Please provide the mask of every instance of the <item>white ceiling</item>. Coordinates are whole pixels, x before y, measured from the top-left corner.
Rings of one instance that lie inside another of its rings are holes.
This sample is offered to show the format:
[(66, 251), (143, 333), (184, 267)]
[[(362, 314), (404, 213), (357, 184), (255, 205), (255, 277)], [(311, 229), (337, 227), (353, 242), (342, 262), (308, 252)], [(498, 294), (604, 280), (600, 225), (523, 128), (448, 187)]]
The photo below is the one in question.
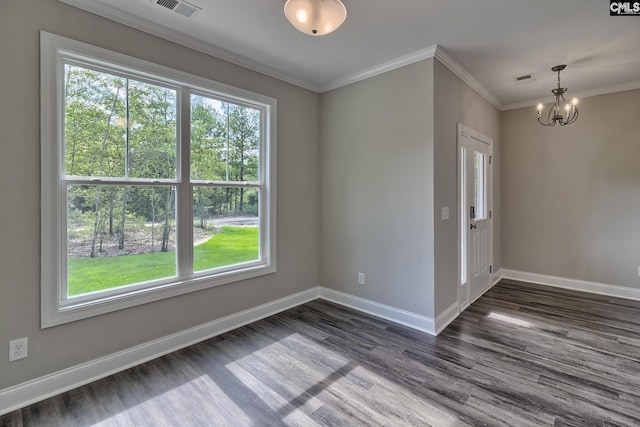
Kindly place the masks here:
[[(562, 85), (569, 88), (569, 96), (585, 96), (640, 87), (640, 16), (609, 16), (609, 2), (602, 0), (343, 0), (349, 12), (345, 24), (333, 33), (320, 37), (312, 37), (299, 32), (290, 25), (283, 13), (284, 0), (187, 0), (203, 9), (190, 19), (156, 4), (156, 0), (60, 0), (65, 2), (227, 60), (318, 92), (322, 92), (410, 61), (432, 55), (435, 45), (464, 69), (458, 75), (469, 75), (480, 84), (475, 86), (500, 109), (530, 105), (549, 98), (557, 77), (549, 70), (553, 65), (568, 64), (562, 75)], [(533, 72), (537, 81), (518, 85), (513, 78)]]

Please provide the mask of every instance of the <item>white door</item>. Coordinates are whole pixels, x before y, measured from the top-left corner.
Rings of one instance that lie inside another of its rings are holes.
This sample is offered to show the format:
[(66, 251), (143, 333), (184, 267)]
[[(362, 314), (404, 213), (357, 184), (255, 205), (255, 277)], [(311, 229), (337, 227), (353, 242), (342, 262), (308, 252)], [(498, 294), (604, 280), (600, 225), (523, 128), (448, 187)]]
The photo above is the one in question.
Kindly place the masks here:
[(459, 226), (460, 268), (459, 305), (462, 310), (486, 291), (491, 284), (492, 274), (492, 201), (491, 187), (492, 175), (492, 140), (459, 123), (458, 128), (459, 177), (459, 193), (460, 219)]

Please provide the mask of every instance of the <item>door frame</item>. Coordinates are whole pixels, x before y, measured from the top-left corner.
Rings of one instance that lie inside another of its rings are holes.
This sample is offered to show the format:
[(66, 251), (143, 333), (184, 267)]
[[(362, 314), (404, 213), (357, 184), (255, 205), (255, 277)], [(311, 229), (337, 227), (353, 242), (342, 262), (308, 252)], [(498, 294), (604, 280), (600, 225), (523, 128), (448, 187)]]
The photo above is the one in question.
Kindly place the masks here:
[[(493, 140), (468, 126), (458, 122), (457, 127), (456, 161), (457, 165), (457, 231), (457, 291), (459, 312), (465, 309), (492, 286), (494, 273), (493, 266), (493, 176)], [(488, 145), (490, 157), (487, 175), (487, 201), (489, 213), (489, 254), (490, 274), (489, 285), (471, 300), (470, 285), (469, 237), (470, 231), (467, 208), (469, 191), (467, 187), (469, 180), (466, 174), (470, 167), (463, 168), (462, 148), (464, 148), (468, 159), (469, 147), (469, 142), (471, 138)], [(466, 252), (464, 258), (465, 263), (463, 267), (463, 246), (465, 246)], [(463, 268), (466, 270), (466, 282), (462, 276)], [(464, 193), (462, 183), (465, 182)]]

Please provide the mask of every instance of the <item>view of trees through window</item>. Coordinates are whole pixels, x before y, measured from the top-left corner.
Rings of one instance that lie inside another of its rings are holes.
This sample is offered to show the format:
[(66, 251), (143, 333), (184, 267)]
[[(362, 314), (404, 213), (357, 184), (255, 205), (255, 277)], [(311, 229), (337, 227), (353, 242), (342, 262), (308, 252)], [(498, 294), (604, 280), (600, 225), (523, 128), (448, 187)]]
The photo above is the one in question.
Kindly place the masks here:
[[(178, 90), (168, 86), (125, 77), (108, 72), (71, 63), (64, 67), (64, 180), (67, 197), (67, 294), (71, 296), (177, 276), (177, 232), (184, 233), (176, 223), (179, 180), (189, 180), (189, 175), (180, 177), (178, 134)], [(252, 261), (259, 259), (259, 161), (261, 130), (261, 114), (257, 109), (203, 95), (191, 95), (191, 140), (182, 143), (190, 144), (190, 175), (193, 209), (193, 271), (197, 272)]]
[[(243, 257), (250, 249), (254, 247), (253, 259), (258, 259), (258, 219), (259, 191), (257, 187), (233, 186), (225, 186), (225, 184), (255, 182), (259, 180), (260, 111), (254, 109), (200, 95), (191, 95), (191, 143), (190, 147), (191, 167), (191, 181), (200, 185), (193, 185), (193, 198), (195, 227), (199, 231), (205, 231), (205, 239), (208, 235), (207, 231), (223, 225), (227, 231), (231, 231), (232, 227), (244, 227), (242, 239), (248, 246), (238, 244), (238, 256)], [(194, 239), (194, 271), (200, 271), (215, 267), (217, 263), (211, 259), (203, 259), (197, 249), (201, 241)], [(212, 182), (224, 183), (213, 186), (204, 184)], [(229, 258), (234, 256), (228, 253)]]

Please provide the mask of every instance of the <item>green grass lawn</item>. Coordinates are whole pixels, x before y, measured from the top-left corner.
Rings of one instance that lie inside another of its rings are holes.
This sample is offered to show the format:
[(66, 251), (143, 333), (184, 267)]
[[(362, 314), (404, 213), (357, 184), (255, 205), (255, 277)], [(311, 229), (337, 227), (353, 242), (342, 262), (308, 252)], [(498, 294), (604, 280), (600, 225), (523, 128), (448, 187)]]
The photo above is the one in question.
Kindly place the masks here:
[[(72, 296), (157, 279), (176, 276), (176, 267), (175, 252), (160, 252), (147, 254), (97, 258), (74, 258), (68, 260), (68, 294)], [(218, 267), (231, 265), (258, 259), (259, 254), (258, 233), (258, 227), (236, 227), (226, 226), (206, 242), (194, 248), (194, 268), (196, 272)]]

